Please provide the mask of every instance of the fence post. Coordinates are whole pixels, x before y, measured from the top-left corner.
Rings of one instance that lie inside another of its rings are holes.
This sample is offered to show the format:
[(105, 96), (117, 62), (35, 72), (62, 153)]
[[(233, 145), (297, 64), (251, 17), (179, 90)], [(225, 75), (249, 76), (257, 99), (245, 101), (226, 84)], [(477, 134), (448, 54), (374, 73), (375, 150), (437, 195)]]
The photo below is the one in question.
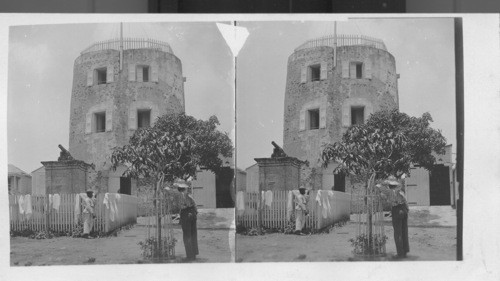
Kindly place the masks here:
[(260, 189), (258, 192), (257, 200), (258, 198), (257, 207), (258, 211), (257, 212), (257, 219), (258, 227), (259, 235), (261, 231), (262, 219), (262, 203), (261, 205), (262, 197)]
[(49, 197), (46, 191), (45, 197), (44, 199), (46, 208), (45, 210), (46, 214), (45, 223), (45, 231), (48, 236), (50, 224), (49, 219), (50, 221), (50, 210), (49, 201)]

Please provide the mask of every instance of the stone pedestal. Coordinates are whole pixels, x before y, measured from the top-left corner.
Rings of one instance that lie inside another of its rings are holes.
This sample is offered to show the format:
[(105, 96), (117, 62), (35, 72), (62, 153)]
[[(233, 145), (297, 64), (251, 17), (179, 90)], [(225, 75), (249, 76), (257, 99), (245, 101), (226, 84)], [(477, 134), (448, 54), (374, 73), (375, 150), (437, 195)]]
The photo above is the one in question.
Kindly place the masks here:
[(254, 158), (258, 165), (259, 175), (259, 191), (265, 191), (269, 190), (273, 191), (286, 190), (294, 190), (298, 189), (300, 182), (300, 171), (301, 161), (293, 157), (277, 157), (273, 158)]
[(68, 194), (85, 192), (87, 188), (87, 173), (90, 165), (80, 160), (66, 160), (64, 161), (52, 161), (42, 162), (45, 168), (46, 194)]

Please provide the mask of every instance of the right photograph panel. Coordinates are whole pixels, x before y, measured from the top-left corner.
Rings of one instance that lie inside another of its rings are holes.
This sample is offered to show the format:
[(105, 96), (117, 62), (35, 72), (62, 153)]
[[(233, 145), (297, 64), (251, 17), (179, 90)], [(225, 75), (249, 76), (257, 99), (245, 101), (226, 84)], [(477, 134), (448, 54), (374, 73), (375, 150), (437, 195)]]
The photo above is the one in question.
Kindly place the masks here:
[(237, 131), (236, 238), (236, 262), (247, 262), (373, 261), (408, 261), (457, 260), (457, 215), (458, 185), (456, 179), (456, 136), (455, 31), (453, 18), (375, 18), (321, 22), (315, 21), (237, 22), (238, 26), (247, 28), (250, 34), (237, 59), (237, 93), (236, 97)]

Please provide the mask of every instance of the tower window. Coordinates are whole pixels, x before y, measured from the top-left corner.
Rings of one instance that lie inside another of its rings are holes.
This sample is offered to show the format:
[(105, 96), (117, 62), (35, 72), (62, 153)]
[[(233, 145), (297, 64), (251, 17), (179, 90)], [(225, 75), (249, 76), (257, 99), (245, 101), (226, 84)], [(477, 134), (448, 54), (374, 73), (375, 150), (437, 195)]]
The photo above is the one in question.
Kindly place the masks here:
[(320, 81), (320, 74), (321, 70), (320, 69), (320, 65), (311, 65), (313, 66), (309, 66), (309, 71), (310, 81)]
[(100, 112), (98, 113), (94, 113), (94, 132), (98, 133), (101, 132), (105, 132), (106, 130), (106, 113), (104, 112)]
[(311, 130), (315, 129), (319, 129), (319, 116), (320, 114), (319, 109), (311, 109), (313, 110), (308, 110), (308, 121), (309, 129)]
[(143, 128), (150, 127), (151, 119), (151, 110), (147, 109), (148, 110), (138, 110), (137, 115), (138, 124), (137, 125), (138, 128)]
[(150, 80), (150, 67), (146, 65), (139, 65), (141, 66), (137, 66), (137, 72), (136, 70), (137, 76), (137, 81), (140, 82), (149, 82)]
[(97, 85), (104, 84), (106, 84), (107, 74), (107, 68), (100, 68), (95, 70), (95, 74)]
[(351, 107), (351, 125), (360, 125), (364, 123), (364, 107)]
[(360, 79), (363, 78), (363, 63), (359, 62), (352, 62), (350, 66), (350, 78)]

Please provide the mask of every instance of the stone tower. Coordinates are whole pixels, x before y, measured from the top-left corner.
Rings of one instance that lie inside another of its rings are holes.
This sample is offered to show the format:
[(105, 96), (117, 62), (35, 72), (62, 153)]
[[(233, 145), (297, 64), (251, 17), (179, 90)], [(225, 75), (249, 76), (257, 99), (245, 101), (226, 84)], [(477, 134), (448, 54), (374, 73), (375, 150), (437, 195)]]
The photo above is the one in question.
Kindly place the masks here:
[[(313, 189), (330, 189), (334, 184), (333, 165), (329, 165), (328, 172), (320, 168), (321, 162), (320, 154), (323, 144), (339, 141), (349, 126), (366, 121), (370, 114), (381, 109), (398, 108), (397, 76), (394, 56), (389, 53), (381, 40), (364, 36), (354, 36), (340, 35), (335, 38), (331, 36), (310, 40), (298, 47), (288, 58), (287, 75), (284, 109), (284, 122), (283, 149), (289, 156), (296, 157), (303, 161), (308, 160), (310, 169), (314, 169), (312, 180)], [(308, 175), (301, 174), (302, 178)]]
[(176, 57), (168, 44), (163, 42), (147, 39), (117, 39), (96, 43), (84, 50), (74, 63), (73, 86), (72, 90), (70, 120), (69, 151), (74, 158), (89, 163), (93, 163), (98, 171), (109, 169), (112, 147), (126, 145), (136, 129), (153, 123), (157, 117), (170, 112), (185, 112), (182, 67), (180, 59)]

